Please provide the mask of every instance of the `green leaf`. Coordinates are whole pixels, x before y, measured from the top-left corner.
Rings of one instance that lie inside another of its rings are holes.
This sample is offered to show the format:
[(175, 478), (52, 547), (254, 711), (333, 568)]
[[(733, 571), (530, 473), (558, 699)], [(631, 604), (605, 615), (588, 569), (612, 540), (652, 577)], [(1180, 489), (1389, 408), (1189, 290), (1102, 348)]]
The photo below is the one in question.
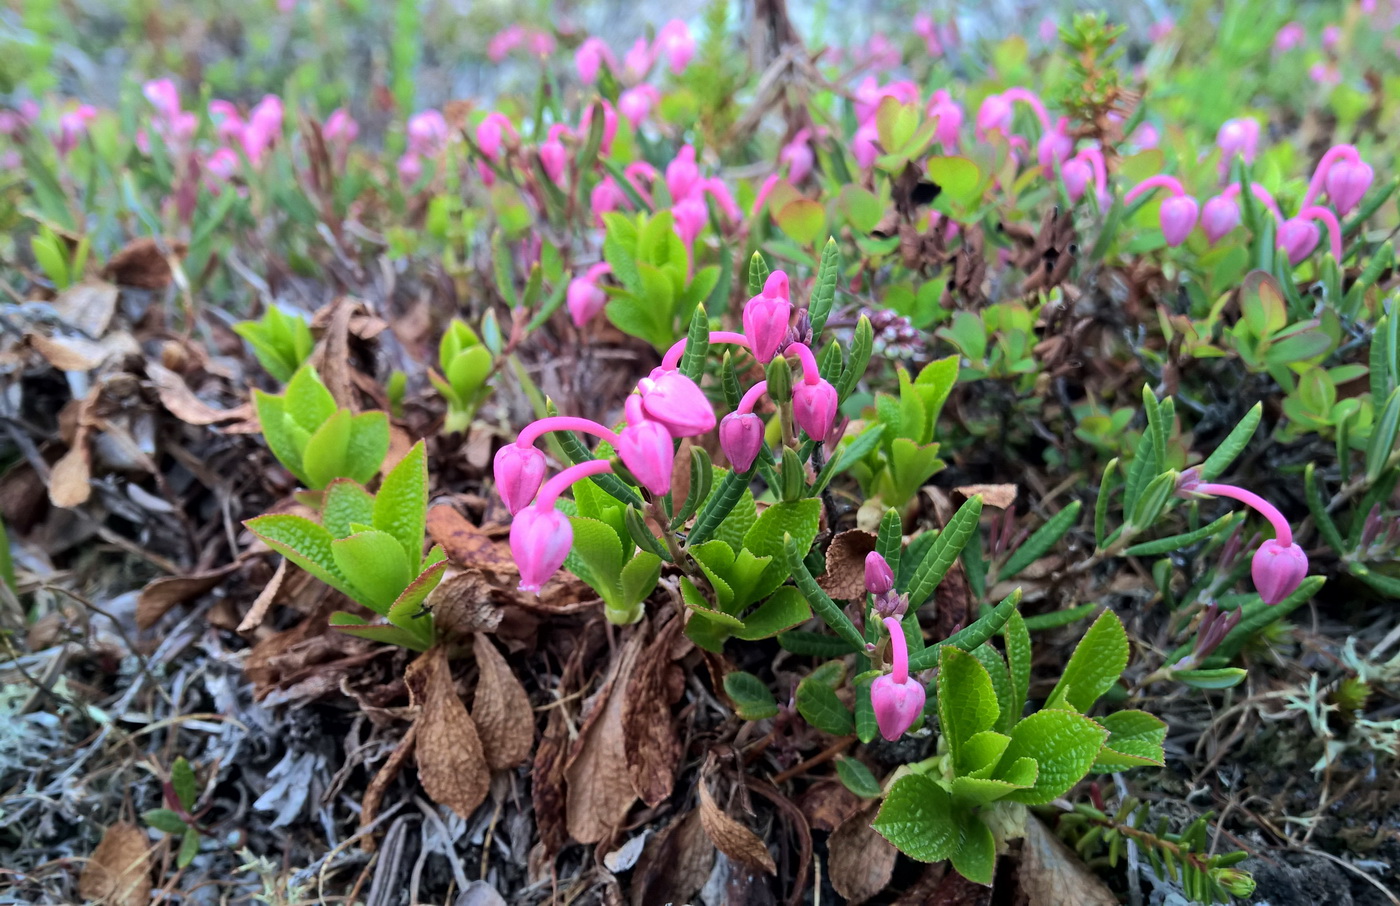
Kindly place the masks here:
[(1035, 615), (1024, 620), (1024, 624), (1027, 630), (1031, 632), (1043, 631), (1071, 624), (1092, 615), (1100, 606), (1095, 603), (1090, 603), (1059, 611)]
[(1030, 758), (1037, 764), (1039, 771), (1032, 789), (1014, 792), (1008, 798), (1027, 805), (1045, 804), (1064, 794), (1088, 773), (1108, 735), (1108, 731), (1087, 717), (1070, 711), (1042, 710), (1020, 721), (1010, 732), (1011, 742), (1002, 756), (999, 769), (1006, 773), (1020, 758)]
[(835, 763), (838, 776), (842, 783), (854, 794), (863, 798), (878, 798), (882, 792), (880, 784), (865, 764), (849, 756), (838, 756)]
[(402, 547), (394, 536), (382, 531), (373, 530), (360, 532), (332, 542), (332, 552), (338, 567), (360, 594), (353, 596), (358, 601), (378, 613), (385, 614), (407, 586), (412, 575)]
[(179, 802), (186, 812), (193, 812), (196, 803), (197, 792), (197, 781), (192, 767), (186, 758), (179, 756), (173, 762), (171, 772), (171, 782)]
[(969, 814), (959, 825), (963, 835), (960, 844), (950, 857), (953, 866), (962, 876), (975, 883), (990, 886), (992, 883), (996, 859), (996, 842), (991, 832), (981, 818)]
[(1366, 452), (1366, 479), (1371, 484), (1378, 482), (1383, 471), (1387, 468), (1390, 458), (1395, 454), (1397, 434), (1400, 434), (1400, 386), (1391, 392), (1372, 429)]
[(199, 851), (201, 839), (199, 832), (193, 827), (188, 827), (185, 832), (177, 858), (177, 866), (182, 869), (189, 866)]
[(897, 510), (892, 508), (886, 510), (880, 521), (877, 534), (876, 550), (886, 561), (894, 575), (899, 574), (903, 540), (902, 518)]
[(760, 295), (770, 273), (767, 263), (760, 252), (755, 251), (750, 259), (748, 273), (748, 292), (750, 297)]
[(1228, 531), (1240, 520), (1244, 518), (1240, 513), (1227, 513), (1211, 523), (1193, 531), (1130, 546), (1123, 552), (1123, 556), (1154, 556), (1171, 552), (1197, 543), (1205, 539)]
[(776, 701), (767, 686), (757, 677), (750, 673), (739, 671), (732, 671), (724, 677), (725, 692), (735, 705), (735, 712), (742, 720), (755, 721), (775, 716), (779, 710)]
[(622, 606), (630, 606), (640, 603), (648, 597), (659, 581), (661, 558), (652, 552), (643, 550), (637, 552), (622, 568), (619, 578)]
[(853, 334), (848, 358), (837, 386), (839, 400), (844, 403), (864, 374), (873, 351), (874, 341), (873, 327), (868, 316), (861, 315)]
[(839, 657), (849, 654), (854, 650), (852, 643), (844, 639), (807, 631), (789, 631), (778, 635), (777, 639), (780, 647), (789, 652), (800, 655), (820, 658)]
[(844, 612), (815, 581), (804, 562), (804, 554), (795, 541), (789, 537), (786, 542), (785, 557), (795, 585), (826, 624), (834, 631), (852, 648), (858, 651), (864, 650), (865, 640)]
[(1328, 511), (1319, 486), (1316, 474), (1315, 463), (1310, 463), (1305, 467), (1304, 480), (1305, 500), (1316, 525), (1324, 540), (1340, 555), (1349, 547), (1344, 540), (1339, 529)]
[(1117, 467), (1119, 460), (1113, 457), (1105, 466), (1095, 504), (1094, 524), (1096, 548), (1101, 549), (1105, 543), (1107, 510), (1111, 495), (1111, 479)]
[[(1255, 594), (1246, 605), (1244, 617), (1227, 635), (1215, 652), (1214, 658), (1226, 660), (1235, 656), (1249, 639), (1253, 638), (1266, 627), (1286, 617), (1293, 611), (1313, 597), (1326, 584), (1325, 576), (1307, 576), (1295, 591), (1278, 604), (1272, 606), (1266, 605)], [(1173, 663), (1186, 653), (1182, 651), (1180, 655), (1167, 659), (1167, 663)]]
[(246, 527), (273, 549), (315, 577), (353, 598), (357, 595), (357, 591), (337, 565), (332, 546), (334, 539), (326, 528), (303, 517), (289, 514), (273, 514), (253, 518), (245, 522)]
[[(737, 516), (736, 525), (745, 535), (756, 518), (748, 519), (749, 514), (755, 514), (752, 496), (748, 489), (754, 470), (752, 466), (747, 472), (727, 472), (700, 509), (687, 540), (687, 546), (691, 547), (704, 543), (732, 516)], [(729, 543), (736, 550), (741, 547), (744, 535), (740, 534), (737, 543)], [(746, 511), (739, 506), (748, 494)]]
[(351, 413), (346, 409), (339, 409), (312, 433), (303, 450), (303, 464), (312, 488), (321, 488), (337, 477), (346, 477), (347, 467), (346, 452), (351, 430)]
[(338, 410), (334, 399), (312, 366), (307, 364), (299, 368), (288, 384), (283, 398), (287, 416), (304, 431), (310, 433), (318, 428)]
[(998, 572), (999, 578), (1007, 578), (1017, 575), (1052, 548), (1077, 522), (1081, 507), (1080, 501), (1075, 500), (1065, 507), (1038, 529), (1021, 545), (1012, 554)]
[(890, 789), (872, 826), (892, 844), (907, 856), (923, 862), (935, 862), (948, 859), (960, 844), (962, 834), (954, 819), (951, 796), (936, 782), (923, 774), (908, 774), (896, 781)]
[(936, 184), (948, 198), (963, 208), (971, 208), (979, 199), (980, 195), (981, 173), (977, 165), (970, 160), (960, 157), (933, 157), (927, 161), (925, 167), (928, 178)]
[(708, 453), (701, 446), (691, 446), (689, 489), (680, 509), (671, 520), (671, 529), (675, 530), (685, 523), (708, 497), (712, 488), (714, 469)]
[(1221, 689), (1230, 688), (1239, 684), (1247, 677), (1247, 671), (1241, 668), (1212, 668), (1214, 669), (1178, 670), (1172, 672), (1172, 677), (1186, 685), (1201, 689)]
[(388, 452), (390, 439), (388, 415), (381, 411), (369, 411), (354, 417), (351, 421), (351, 429), (346, 449), (346, 476), (363, 484), (368, 483), (378, 472)]
[(425, 442), (420, 440), (385, 477), (374, 499), (373, 526), (396, 539), (402, 548), (411, 574), (416, 574), (420, 568), (426, 528), (426, 514), (428, 502), (428, 476)]
[(1143, 530), (1153, 525), (1175, 492), (1179, 475), (1174, 471), (1168, 471), (1158, 475), (1150, 481), (1140, 495), (1128, 519), (1129, 530), (1134, 532)]
[(1256, 403), (1202, 464), (1199, 468), (1201, 481), (1213, 481), (1223, 473), (1245, 448), (1252, 437), (1262, 417), (1262, 403)]
[(1003, 628), (1021, 602), (1022, 590), (1018, 587), (1005, 597), (993, 610), (935, 646), (911, 653), (909, 662), (911, 673), (931, 668), (937, 663), (938, 647), (951, 645), (965, 651), (970, 651), (983, 644)]
[(797, 710), (807, 722), (818, 729), (833, 736), (849, 735), (854, 733), (854, 719), (851, 711), (841, 701), (832, 687), (810, 676), (798, 684), (796, 695)]
[(1028, 696), (1032, 657), (1031, 641), (1027, 624), (1018, 612), (1012, 612), (1002, 630), (1007, 658), (1008, 674), (1011, 686), (1011, 699), (1013, 710), (1003, 712), (998, 723), (998, 729), (1005, 734), (1020, 719)]
[(572, 553), (581, 559), (593, 580), (590, 584), (610, 602), (620, 594), (619, 581), (624, 559), (624, 553), (621, 542), (613, 528), (600, 520), (575, 516), (570, 519), (574, 537)]
[(692, 380), (698, 382), (702, 376), (709, 349), (709, 321), (705, 306), (701, 304), (696, 306), (691, 316), (685, 349), (679, 367), (681, 373)]
[(426, 651), (431, 644), (415, 633), (396, 625), (384, 624), (368, 624), (360, 617), (343, 612), (336, 612), (331, 615), (329, 625), (336, 630), (343, 633), (383, 644), (392, 645), (416, 651)]
[(992, 729), (1000, 713), (992, 681), (985, 667), (973, 655), (949, 646), (939, 647), (939, 671), (937, 679), (937, 705), (941, 730), (955, 761), (959, 759), (964, 743), (975, 734)]
[(296, 434), (291, 430), (282, 397), (271, 395), (255, 388), (253, 392), (255, 406), (265, 440), (275, 457), (303, 484), (310, 484), (302, 465), (302, 444), (298, 443)]
[(804, 556), (811, 546), (819, 529), (822, 505), (819, 498), (808, 498), (774, 504), (763, 511), (745, 535), (742, 547), (757, 556), (772, 556), (776, 559), (765, 570), (765, 579), (775, 587), (782, 581), (785, 535), (790, 535)]
[[(450, 561), (441, 559), (426, 566), (420, 574), (411, 581), (390, 606), (386, 616), (390, 623), (414, 633), (430, 644), (435, 634), (433, 621), (422, 613), (425, 601), (440, 582)], [(434, 548), (437, 553), (441, 553), (441, 548)]]
[(322, 496), (321, 517), (322, 523), (334, 538), (343, 538), (352, 533), (351, 524), (373, 524), (374, 497), (359, 484), (348, 478), (337, 478), (327, 486)]
[(738, 638), (749, 641), (768, 638), (807, 621), (812, 616), (809, 604), (797, 588), (790, 586), (779, 587), (762, 605), (744, 618), (744, 627), (733, 634)]
[(785, 204), (773, 217), (782, 230), (797, 243), (804, 245), (815, 242), (824, 230), (826, 221), (825, 210), (821, 203), (807, 198), (797, 198)]
[(951, 518), (915, 571), (908, 592), (912, 612), (927, 601), (951, 567), (977, 527), (982, 507), (982, 495), (974, 495), (965, 502)]
[(840, 269), (840, 251), (834, 238), (829, 238), (822, 251), (816, 282), (808, 309), (813, 337), (820, 336), (830, 313), (834, 301), (835, 291)]
[(1058, 683), (1049, 698), (1054, 701), (1060, 693), (1076, 711), (1084, 713), (1117, 682), (1128, 662), (1129, 647), (1126, 633), (1119, 618), (1111, 611), (1105, 610), (1084, 635), (1071, 656)]
[(168, 834), (183, 834), (187, 828), (186, 822), (174, 811), (164, 808), (159, 808), (146, 811), (142, 816), (144, 822), (150, 827)]
[(1165, 766), (1163, 747), (1167, 731), (1165, 722), (1146, 712), (1138, 710), (1125, 710), (1106, 715), (1098, 721), (1110, 734), (1093, 768), (1094, 772), (1110, 772), (1143, 765)]

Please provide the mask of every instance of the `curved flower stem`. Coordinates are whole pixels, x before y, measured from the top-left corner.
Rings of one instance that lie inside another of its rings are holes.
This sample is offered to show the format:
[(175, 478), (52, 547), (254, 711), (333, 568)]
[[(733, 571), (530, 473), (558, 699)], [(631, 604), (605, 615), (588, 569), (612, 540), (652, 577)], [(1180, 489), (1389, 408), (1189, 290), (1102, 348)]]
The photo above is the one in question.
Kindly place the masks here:
[[(663, 357), (661, 364), (662, 370), (669, 371), (677, 368), (685, 351), (687, 339), (683, 338), (671, 346)], [(725, 343), (739, 345), (747, 349), (751, 348), (747, 339), (742, 333), (728, 331), (712, 331), (709, 336), (710, 344)]]
[(1155, 188), (1164, 188), (1170, 191), (1173, 195), (1178, 197), (1186, 194), (1183, 186), (1177, 178), (1164, 174), (1157, 174), (1146, 179), (1139, 183), (1127, 192), (1124, 198), (1126, 203), (1131, 203), (1138, 197)]
[(1293, 542), (1291, 527), (1279, 510), (1265, 499), (1250, 491), (1232, 485), (1216, 483), (1200, 483), (1191, 489), (1195, 492), (1234, 499), (1254, 509), (1270, 522), (1279, 543), (1285, 546), (1291, 546)]
[(554, 416), (537, 420), (529, 424), (519, 433), (516, 442), (523, 446), (532, 446), (538, 438), (552, 431), (577, 431), (595, 436), (615, 444), (619, 436), (600, 423), (579, 417), (565, 416)]
[(1313, 204), (1317, 196), (1323, 192), (1326, 177), (1332, 165), (1340, 159), (1344, 159), (1351, 163), (1360, 162), (1360, 154), (1354, 146), (1346, 144), (1332, 146), (1321, 158), (1310, 180), (1308, 188), (1300, 207), (1307, 208)]
[(578, 481), (591, 476), (611, 471), (611, 464), (609, 460), (597, 459), (574, 465), (562, 470), (545, 482), (537, 497), (535, 505), (541, 509), (552, 508), (559, 495), (570, 486)]
[(815, 357), (808, 346), (803, 343), (791, 343), (784, 349), (785, 354), (794, 354), (799, 360), (803, 370), (803, 382), (810, 385), (818, 383), (821, 378)]
[(757, 383), (746, 392), (741, 399), (738, 406), (735, 411), (741, 414), (748, 414), (753, 412), (754, 407), (758, 401), (767, 392), (767, 380)]
[(1017, 86), (1002, 92), (1002, 97), (1009, 101), (1020, 101), (1032, 107), (1045, 131), (1049, 131), (1052, 127), (1049, 115), (1041, 100), (1036, 94), (1025, 88)]
[(891, 676), (894, 682), (901, 685), (909, 681), (909, 665), (907, 643), (902, 625), (897, 618), (891, 616), (882, 619), (890, 636), (892, 665), (891, 670)]
[(1108, 193), (1106, 166), (1102, 152), (1099, 148), (1090, 146), (1081, 150), (1076, 156), (1088, 161), (1092, 168), (1097, 189), (1098, 197), (1101, 206)]
[(1333, 257), (1340, 266), (1343, 252), (1341, 236), (1341, 227), (1335, 215), (1329, 208), (1314, 205), (1305, 208), (1298, 213), (1300, 218), (1317, 220), (1325, 226), (1329, 235), (1330, 247)]
[[(1284, 220), (1277, 202), (1268, 190), (1259, 183), (1251, 183), (1251, 193), (1271, 211), (1280, 225)], [(1241, 192), (1239, 183), (1232, 183), (1221, 191), (1221, 197), (1232, 198), (1238, 197)]]

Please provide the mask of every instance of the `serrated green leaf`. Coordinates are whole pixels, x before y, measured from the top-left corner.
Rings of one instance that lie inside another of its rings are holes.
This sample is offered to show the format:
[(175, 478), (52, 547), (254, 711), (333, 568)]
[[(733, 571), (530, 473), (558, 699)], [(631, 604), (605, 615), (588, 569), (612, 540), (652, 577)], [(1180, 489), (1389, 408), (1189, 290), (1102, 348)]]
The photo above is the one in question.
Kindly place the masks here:
[(863, 798), (877, 798), (881, 795), (882, 789), (878, 781), (864, 763), (847, 756), (839, 756), (836, 760), (836, 768), (839, 779), (854, 794)]
[(834, 238), (829, 238), (822, 251), (817, 278), (808, 310), (813, 336), (818, 337), (822, 332), (832, 307), (840, 269), (840, 253)]
[(811, 546), (819, 529), (822, 505), (819, 498), (807, 498), (775, 504), (764, 510), (744, 536), (742, 548), (751, 552), (755, 556), (771, 556), (775, 559), (765, 570), (757, 595), (762, 596), (781, 584), (785, 576), (783, 561), (785, 556), (784, 537), (790, 535), (804, 556)]
[(1139, 710), (1126, 710), (1108, 714), (1098, 721), (1110, 734), (1093, 768), (1094, 772), (1111, 772), (1144, 765), (1164, 766), (1163, 746), (1167, 731), (1167, 725), (1155, 716)]
[(312, 366), (307, 364), (297, 370), (288, 384), (283, 398), (286, 415), (305, 432), (313, 432), (338, 411), (334, 399)]
[(255, 388), (253, 392), (255, 406), (265, 441), (277, 460), (303, 484), (310, 484), (302, 465), (301, 445), (298, 441), (297, 434), (290, 429), (282, 397), (271, 395)]
[(1080, 501), (1075, 500), (1062, 509), (1036, 531), (1014, 551), (1003, 566), (998, 572), (998, 577), (1005, 578), (1015, 576), (1049, 551), (1077, 522), (1081, 507)]
[(343, 538), (352, 533), (351, 524), (373, 524), (374, 497), (363, 486), (348, 478), (338, 478), (327, 485), (322, 497), (321, 521), (334, 538)]
[(962, 876), (975, 883), (990, 886), (994, 875), (996, 859), (996, 842), (991, 832), (981, 818), (970, 814), (959, 824), (963, 835), (959, 846), (951, 855), (952, 865)]
[(738, 638), (749, 641), (768, 638), (807, 621), (811, 618), (811, 608), (799, 590), (791, 585), (778, 588), (759, 608), (744, 617), (744, 627), (733, 634)]
[(273, 514), (253, 518), (245, 522), (246, 526), (273, 549), (318, 579), (354, 598), (358, 592), (337, 565), (332, 546), (334, 540), (328, 530), (304, 517), (287, 514)]
[(383, 531), (372, 530), (359, 532), (332, 542), (331, 546), (337, 567), (360, 593), (354, 598), (377, 613), (386, 614), (391, 606), (408, 585), (412, 576), (405, 554), (397, 539)]
[(1031, 715), (1018, 723), (1010, 733), (1011, 742), (1002, 756), (998, 773), (1002, 776), (1021, 758), (1031, 758), (1039, 768), (1033, 788), (1012, 793), (1008, 798), (1028, 805), (1045, 804), (1065, 793), (1085, 776), (1094, 763), (1108, 733), (1103, 727), (1081, 714), (1059, 710), (1044, 710)]
[(426, 516), (428, 501), (428, 475), (425, 443), (420, 439), (385, 477), (374, 499), (373, 524), (375, 528), (392, 536), (401, 545), (411, 574), (416, 574), (420, 569), (426, 529)]
[(595, 589), (610, 601), (620, 595), (619, 581), (624, 559), (624, 554), (621, 543), (615, 531), (607, 524), (599, 520), (575, 516), (570, 521), (573, 528), (574, 540), (572, 553), (581, 559), (586, 566)]
[(346, 448), (346, 476), (363, 484), (370, 482), (378, 472), (388, 452), (390, 440), (390, 433), (387, 413), (380, 411), (369, 411), (353, 417), (351, 421), (351, 429)]
[(661, 558), (650, 551), (637, 551), (623, 567), (620, 574), (619, 583), (621, 594), (621, 605), (629, 607), (639, 603), (646, 599), (659, 581)]
[[(434, 635), (432, 621), (424, 617), (422, 610), (428, 597), (440, 582), (449, 563), (444, 556), (427, 564), (419, 575), (413, 579), (394, 601), (387, 613), (388, 622), (417, 634), (430, 643)], [(441, 548), (434, 548), (435, 553), (441, 553)]]
[(1009, 731), (1016, 721), (1020, 720), (1028, 696), (1032, 657), (1031, 642), (1028, 628), (1025, 621), (1018, 612), (1012, 612), (1002, 631), (1006, 651), (1008, 672), (1011, 685), (1011, 700), (1014, 706), (1011, 712), (1003, 712), (998, 721), (998, 729), (1004, 733)]
[(970, 737), (992, 728), (1000, 714), (992, 681), (986, 669), (975, 656), (949, 646), (939, 648), (939, 671), (937, 679), (937, 705), (941, 731), (956, 763), (961, 753), (963, 745)]
[(936, 781), (924, 775), (908, 774), (895, 782), (890, 789), (872, 826), (895, 847), (911, 858), (925, 862), (935, 862), (948, 859), (959, 845), (962, 834), (954, 820), (952, 798)]
[(738, 671), (727, 673), (724, 679), (725, 692), (734, 703), (737, 715), (743, 720), (756, 721), (775, 716), (779, 710), (773, 695), (766, 685), (757, 677), (750, 673)]
[(1076, 710), (1085, 714), (1117, 681), (1128, 663), (1129, 647), (1126, 633), (1120, 620), (1112, 611), (1105, 610), (1086, 632), (1071, 656), (1050, 698), (1067, 689), (1066, 700)]
[(1001, 756), (1009, 742), (1009, 737), (997, 731), (988, 730), (974, 734), (966, 740), (962, 747), (956, 766), (956, 773), (961, 776), (988, 777), (997, 766)]

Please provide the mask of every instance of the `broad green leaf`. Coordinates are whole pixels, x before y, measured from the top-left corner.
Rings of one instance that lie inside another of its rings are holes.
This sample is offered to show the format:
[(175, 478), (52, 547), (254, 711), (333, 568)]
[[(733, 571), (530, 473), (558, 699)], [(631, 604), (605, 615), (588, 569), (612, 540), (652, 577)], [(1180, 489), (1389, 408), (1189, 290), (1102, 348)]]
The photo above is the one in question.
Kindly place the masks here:
[[(434, 633), (432, 621), (422, 612), (428, 596), (437, 588), (449, 563), (444, 557), (429, 563), (418, 576), (411, 581), (389, 608), (387, 615), (389, 622), (422, 636), (431, 642)], [(434, 552), (441, 553), (441, 548), (434, 548)]]
[(839, 779), (853, 793), (863, 798), (877, 798), (881, 795), (882, 789), (878, 781), (865, 764), (853, 758), (846, 756), (839, 756), (836, 760), (836, 768)]
[(1042, 710), (1020, 721), (1010, 732), (1011, 742), (1002, 756), (999, 773), (1003, 778), (1020, 758), (1031, 758), (1039, 768), (1033, 788), (1012, 793), (1008, 798), (1029, 805), (1045, 804), (1064, 794), (1085, 776), (1094, 763), (1109, 731), (1083, 715), (1064, 710)]
[(303, 451), (303, 465), (312, 487), (321, 488), (337, 477), (348, 477), (346, 453), (351, 429), (351, 413), (346, 409), (339, 409), (312, 433)]
[(738, 671), (727, 673), (724, 679), (725, 692), (734, 703), (737, 716), (744, 720), (755, 721), (775, 716), (779, 710), (776, 702), (770, 690), (759, 678), (750, 673)]
[(987, 777), (997, 766), (1001, 756), (1009, 742), (1009, 737), (999, 732), (989, 730), (977, 733), (967, 739), (963, 745), (956, 767), (956, 774), (977, 777)]
[(146, 811), (142, 815), (143, 821), (150, 827), (169, 834), (183, 834), (187, 828), (187, 824), (175, 811), (165, 808), (159, 808)]
[(981, 885), (991, 885), (995, 869), (996, 857), (996, 842), (990, 830), (980, 817), (968, 813), (959, 825), (963, 835), (960, 844), (950, 856), (954, 869), (967, 879)]
[(751, 641), (770, 637), (805, 622), (811, 618), (810, 606), (799, 590), (791, 586), (784, 586), (777, 589), (767, 600), (751, 613), (744, 617), (744, 627), (733, 634), (738, 638)]
[(854, 733), (854, 719), (851, 711), (841, 701), (832, 687), (810, 676), (798, 684), (796, 695), (797, 710), (807, 722), (818, 729), (833, 736), (842, 736)]
[(1105, 610), (1086, 632), (1068, 661), (1061, 678), (1049, 697), (1053, 700), (1063, 689), (1067, 689), (1066, 700), (1077, 711), (1084, 713), (1093, 707), (1094, 703), (1115, 684), (1128, 664), (1129, 646), (1126, 633), (1119, 618), (1111, 611)]
[(197, 781), (192, 767), (186, 757), (178, 756), (173, 763), (171, 770), (171, 782), (179, 802), (186, 812), (193, 812), (196, 802), (197, 792)]
[(286, 388), (284, 399), (286, 415), (297, 425), (307, 432), (313, 432), (337, 411), (337, 406), (329, 390), (325, 387), (315, 369), (307, 363), (295, 373)]
[(929, 599), (950, 568), (977, 527), (982, 507), (982, 496), (975, 495), (966, 501), (950, 519), (916, 569), (908, 586), (911, 609), (916, 609)]
[(385, 477), (374, 500), (373, 525), (396, 539), (402, 548), (411, 573), (415, 574), (419, 571), (424, 543), (428, 497), (428, 476), (425, 444), (421, 439)]
[(661, 561), (660, 557), (648, 551), (637, 551), (623, 567), (620, 573), (619, 582), (623, 606), (629, 606), (645, 600), (655, 587), (659, 579)]
[(1065, 507), (1038, 529), (1023, 543), (1015, 550), (998, 573), (1003, 578), (1015, 576), (1051, 549), (1077, 522), (1082, 505), (1080, 501), (1075, 500)]
[(744, 536), (742, 547), (757, 557), (772, 556), (774, 560), (764, 572), (756, 594), (762, 596), (780, 585), (785, 577), (784, 560), (785, 556), (784, 537), (789, 534), (804, 556), (811, 547), (819, 528), (822, 505), (818, 497), (773, 504), (762, 512)]
[(351, 429), (346, 450), (347, 476), (363, 484), (370, 482), (378, 472), (388, 452), (390, 439), (388, 415), (381, 411), (369, 411), (356, 416), (351, 421)]
[(963, 744), (973, 735), (991, 729), (997, 719), (999, 711), (992, 681), (986, 669), (973, 655), (949, 646), (945, 646), (939, 649), (939, 673), (937, 679), (937, 705), (941, 730), (955, 761), (959, 758)]
[(932, 157), (926, 163), (926, 172), (929, 179), (939, 186), (943, 194), (963, 208), (972, 207), (980, 195), (981, 172), (975, 163), (963, 157)]
[(1125, 710), (1106, 715), (1098, 721), (1110, 734), (1093, 768), (1094, 772), (1111, 772), (1144, 765), (1164, 766), (1163, 746), (1167, 731), (1167, 725), (1155, 716), (1139, 710)]
[(805, 245), (815, 242), (824, 231), (825, 223), (825, 210), (821, 203), (805, 198), (797, 198), (785, 204), (775, 215), (774, 219), (782, 230), (796, 242)]
[(358, 593), (337, 564), (332, 548), (334, 539), (326, 528), (301, 516), (286, 514), (271, 514), (247, 520), (245, 524), (254, 534), (293, 563), (327, 584), (354, 598)]
[(339, 478), (328, 484), (322, 496), (321, 517), (322, 523), (334, 538), (343, 538), (352, 533), (351, 524), (373, 524), (374, 497), (359, 484), (347, 478)]
[(596, 582), (605, 587), (594, 586), (596, 591), (615, 597), (620, 593), (619, 582), (624, 556), (622, 546), (614, 530), (605, 523), (598, 520), (575, 516), (570, 519), (574, 534), (573, 554), (581, 559)]
[(457, 355), (451, 360), (446, 377), (452, 388), (461, 396), (463, 402), (467, 402), (470, 398), (483, 384), (492, 367), (493, 361), (490, 351), (483, 346), (475, 346)]
[(909, 774), (896, 781), (890, 789), (872, 826), (892, 844), (907, 856), (923, 862), (935, 862), (948, 859), (960, 844), (961, 831), (955, 822), (951, 797), (936, 781), (924, 775)]
[(289, 428), (283, 397), (271, 395), (255, 388), (253, 392), (255, 405), (264, 438), (275, 457), (302, 483), (310, 485), (302, 465), (301, 448), (294, 433)]
[(1014, 701), (1015, 693), (1012, 687), (1007, 665), (1000, 653), (990, 643), (985, 643), (972, 650), (970, 654), (978, 660), (986, 670), (991, 681), (996, 697), (998, 715), (993, 727), (1000, 727), (1003, 722), (1002, 715), (1009, 712), (1014, 713), (1018, 719), (1024, 702), (1018, 703)]
[(408, 585), (412, 575), (403, 549), (392, 535), (382, 531), (372, 530), (359, 532), (332, 542), (332, 552), (339, 569), (360, 593), (355, 599), (381, 614), (385, 614)]

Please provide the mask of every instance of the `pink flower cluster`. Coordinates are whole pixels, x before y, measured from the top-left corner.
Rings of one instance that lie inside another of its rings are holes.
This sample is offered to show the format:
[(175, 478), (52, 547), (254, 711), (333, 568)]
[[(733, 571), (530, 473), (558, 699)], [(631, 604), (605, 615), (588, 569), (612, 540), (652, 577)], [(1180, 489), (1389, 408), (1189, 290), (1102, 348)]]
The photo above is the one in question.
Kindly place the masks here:
[(601, 38), (587, 37), (575, 52), (575, 65), (581, 81), (589, 86), (595, 83), (603, 66), (629, 84), (636, 84), (645, 79), (659, 58), (664, 57), (673, 75), (681, 75), (693, 59), (698, 46), (687, 24), (674, 18), (661, 27), (652, 43), (643, 37), (637, 39), (625, 55), (621, 66), (610, 47)]
[(536, 57), (546, 58), (552, 54), (556, 48), (556, 41), (552, 35), (541, 30), (513, 24), (498, 33), (488, 42), (487, 51), (488, 58), (493, 62), (500, 63), (514, 50), (523, 48)]
[[(609, 460), (592, 460), (568, 467), (546, 481), (546, 455), (533, 445), (542, 434), (558, 430), (577, 431), (599, 437), (611, 444), (622, 465), (638, 485), (657, 498), (670, 492), (676, 440), (704, 434), (716, 428), (715, 409), (696, 383), (678, 370), (687, 342), (683, 340), (673, 346), (649, 376), (640, 381), (624, 405), (625, 425), (619, 433), (589, 419), (556, 416), (538, 420), (521, 431), (515, 442), (502, 447), (493, 460), (497, 490), (513, 517), (510, 538), (511, 550), (521, 574), (521, 589), (537, 592), (562, 565), (572, 545), (572, 529), (567, 518), (555, 509), (555, 501), (573, 482), (614, 469)], [(749, 301), (744, 312), (745, 333), (712, 332), (710, 342), (740, 345), (765, 364), (781, 353), (795, 356), (802, 367), (802, 381), (794, 388), (791, 402), (794, 422), (816, 441), (829, 440), (837, 418), (837, 391), (819, 375), (814, 355), (806, 344), (788, 340), (792, 309), (785, 272), (772, 272), (762, 293)], [(765, 381), (747, 391), (735, 412), (727, 415), (720, 429), (720, 444), (734, 469), (751, 469), (764, 441), (763, 423), (752, 409), (766, 391)]]
[[(855, 110), (858, 127), (852, 141), (852, 150), (860, 167), (869, 170), (881, 152), (876, 116), (883, 98), (891, 97), (901, 104), (917, 104), (920, 100), (920, 90), (913, 82), (899, 81), (881, 85), (874, 76), (867, 76), (855, 91)], [(926, 115), (936, 120), (934, 139), (947, 153), (955, 153), (959, 145), (959, 136), (964, 118), (963, 110), (946, 91), (940, 89), (933, 94), (926, 108)]]

